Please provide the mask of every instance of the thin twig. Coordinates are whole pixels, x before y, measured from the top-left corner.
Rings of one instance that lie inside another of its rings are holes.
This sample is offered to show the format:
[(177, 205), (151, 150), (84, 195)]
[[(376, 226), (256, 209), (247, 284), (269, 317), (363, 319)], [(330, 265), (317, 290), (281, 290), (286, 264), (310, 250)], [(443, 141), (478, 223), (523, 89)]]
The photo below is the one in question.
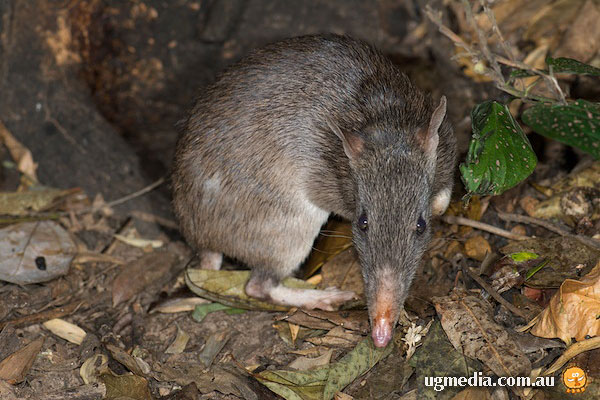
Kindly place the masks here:
[(508, 239), (515, 240), (525, 240), (530, 239), (530, 237), (513, 233), (509, 231), (484, 223), (463, 217), (453, 216), (447, 215), (442, 217), (442, 221), (449, 224), (455, 224), (467, 226), (494, 234)]
[(563, 354), (545, 371), (544, 371), (543, 375), (552, 375), (557, 371), (571, 359), (576, 356), (584, 352), (600, 348), (600, 337), (594, 337), (592, 338), (583, 340), (573, 344), (567, 348)]
[(558, 95), (561, 105), (567, 105), (566, 99), (564, 94), (553, 72), (553, 66), (549, 64), (549, 73), (545, 75), (544, 76), (544, 77), (549, 84), (550, 89)]
[(571, 233), (550, 222), (541, 219), (523, 215), (507, 213), (498, 211), (497, 214), (499, 218), (505, 221), (537, 225), (565, 237), (573, 238), (590, 247), (600, 250), (600, 241), (584, 236)]
[(498, 25), (494, 14), (492, 10), (484, 1), (485, 0), (480, 0), (480, 3), (484, 10), (490, 22), (492, 27), (492, 31), (497, 35), (499, 39), (504, 51), (509, 59), (514, 61), (515, 60), (513, 52), (511, 47), (508, 43), (504, 38), (500, 30)]
[(498, 85), (502, 86), (506, 83), (500, 67), (494, 55), (489, 48), (487, 43), (487, 39), (483, 31), (478, 27), (477, 23), (474, 18), (472, 10), (469, 4), (468, 0), (462, 0), (463, 6), (465, 10), (467, 20), (471, 25), (473, 29), (476, 33), (478, 37), (479, 42), (479, 46), (485, 58), (488, 62), (490, 64), (491, 68), (494, 73), (495, 79)]
[(165, 182), (165, 178), (163, 177), (153, 183), (135, 192), (118, 199), (109, 202), (106, 204), (110, 207), (113, 207), (131, 200), (137, 197), (139, 197), (153, 190)]
[[(465, 13), (468, 22), (477, 36), (478, 43), (471, 45), (467, 43), (457, 34), (444, 25), (441, 18), (441, 12), (433, 10), (429, 5), (426, 9), (426, 13), (429, 18), (438, 28), (440, 32), (446, 36), (458, 46), (464, 49), (474, 65), (479, 64), (484, 59), (491, 68), (484, 67), (481, 74), (490, 78), (495, 82), (497, 88), (513, 96), (524, 100), (567, 104), (564, 94), (550, 67), (549, 71), (542, 71), (515, 59), (513, 50), (502, 34), (500, 30), (492, 10), (481, 0), (479, 0), (492, 26), (492, 31), (496, 34), (507, 57), (496, 54), (490, 50), (485, 32), (478, 26), (468, 1), (461, 0)], [(516, 68), (524, 69), (535, 75), (540, 76), (556, 98), (551, 98), (529, 94), (529, 90), (520, 90), (505, 80), (500, 64), (504, 64)]]
[(54, 308), (50, 310), (47, 310), (24, 316), (11, 320), (0, 322), (0, 329), (3, 329), (6, 325), (10, 324), (16, 327), (26, 326), (42, 322), (50, 319), (63, 317), (72, 314), (77, 311), (80, 307), (85, 305), (85, 302), (79, 300), (60, 307)]
[(514, 314), (521, 317), (526, 321), (528, 321), (530, 317), (526, 315), (523, 311), (517, 308), (512, 304), (505, 299), (479, 276), (475, 273), (468, 267), (464, 264), (461, 269), (470, 277), (474, 280), (488, 293), (497, 301), (504, 306), (510, 311)]
[[(79, 215), (84, 214), (90, 212), (94, 212), (103, 207), (113, 207), (121, 204), (143, 195), (153, 190), (165, 182), (166, 179), (164, 177), (159, 179), (151, 184), (137, 191), (123, 197), (114, 200), (102, 205), (98, 206), (94, 205), (74, 212), (74, 214)], [(61, 215), (69, 215), (70, 211), (62, 212), (61, 211)]]

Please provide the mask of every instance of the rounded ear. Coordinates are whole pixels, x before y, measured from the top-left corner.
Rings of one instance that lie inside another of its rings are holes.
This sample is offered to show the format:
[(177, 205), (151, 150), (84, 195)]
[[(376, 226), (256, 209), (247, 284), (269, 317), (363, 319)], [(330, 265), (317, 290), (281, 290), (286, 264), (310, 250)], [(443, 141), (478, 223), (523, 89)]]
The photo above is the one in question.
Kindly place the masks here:
[(442, 96), (439, 104), (432, 114), (428, 128), (419, 130), (417, 137), (418, 136), (419, 143), (425, 153), (432, 157), (436, 156), (436, 152), (439, 141), (439, 129), (445, 117), (447, 108), (446, 105), (446, 97)]
[(326, 119), (329, 128), (341, 139), (345, 153), (350, 160), (355, 160), (359, 158), (364, 148), (364, 139), (360, 136), (354, 133), (350, 132), (342, 132), (338, 126), (329, 118)]

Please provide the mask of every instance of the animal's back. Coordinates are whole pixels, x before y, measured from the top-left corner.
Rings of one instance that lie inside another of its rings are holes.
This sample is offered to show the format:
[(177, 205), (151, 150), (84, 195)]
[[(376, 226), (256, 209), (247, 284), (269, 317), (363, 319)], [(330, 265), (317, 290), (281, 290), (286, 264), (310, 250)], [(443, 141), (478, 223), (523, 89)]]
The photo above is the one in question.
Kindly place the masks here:
[[(191, 112), (178, 143), (173, 176), (175, 210), (181, 222), (184, 235), (197, 248), (219, 251), (253, 265), (271, 264), (276, 254), (281, 254), (280, 264), (300, 263), (330, 211), (319, 208), (309, 200), (305, 183), (316, 166), (308, 167), (309, 162), (331, 138), (324, 137), (318, 125), (323, 115), (343, 106), (344, 101), (339, 95), (352, 96), (357, 89), (352, 87), (358, 75), (369, 73), (370, 64), (365, 59), (369, 47), (351, 39), (333, 36), (296, 38), (258, 50), (222, 74), (215, 84), (206, 89)], [(289, 254), (291, 249), (303, 247), (297, 254)]]

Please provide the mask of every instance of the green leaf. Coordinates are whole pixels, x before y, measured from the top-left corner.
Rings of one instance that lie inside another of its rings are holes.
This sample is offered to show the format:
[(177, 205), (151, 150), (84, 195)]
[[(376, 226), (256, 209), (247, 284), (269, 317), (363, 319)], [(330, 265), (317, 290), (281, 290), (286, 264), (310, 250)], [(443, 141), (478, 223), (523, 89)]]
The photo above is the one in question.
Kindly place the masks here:
[(202, 322), (205, 317), (210, 313), (218, 311), (229, 310), (233, 309), (229, 306), (218, 303), (207, 303), (203, 304), (196, 305), (196, 306), (192, 314), (192, 318), (197, 322)]
[(580, 99), (567, 105), (550, 105), (539, 103), (525, 111), (522, 116), (523, 122), (529, 126), (537, 133), (547, 137), (580, 149), (588, 153), (600, 160), (600, 103), (593, 103)]
[(474, 107), (471, 114), (473, 132), (467, 156), (465, 162), (460, 165), (461, 176), (464, 184), (468, 191), (468, 197), (474, 194), (483, 195), (498, 195), (518, 184), (532, 173), (537, 163), (537, 159), (527, 138), (510, 113), (508, 107), (495, 101), (488, 101)]
[(531, 252), (525, 251), (521, 251), (523, 252), (519, 252), (508, 254), (508, 255), (513, 261), (517, 263), (521, 263), (527, 261), (536, 259), (540, 257), (538, 254)]
[(445, 377), (462, 376), (471, 376), (476, 371), (481, 371), (483, 367), (480, 361), (470, 358), (460, 351), (457, 351), (449, 340), (440, 322), (437, 319), (432, 325), (422, 342), (408, 362), (408, 364), (414, 368), (414, 372), (416, 376), (416, 387), (420, 400), (448, 400), (453, 398), (462, 388), (449, 386), (442, 391), (436, 391), (432, 386), (425, 386), (425, 378), (435, 376)]
[(287, 400), (328, 400), (334, 397), (335, 393), (341, 390), (358, 377), (363, 374), (392, 352), (394, 345), (390, 344), (384, 348), (376, 348), (370, 337), (362, 341), (339, 361), (333, 364), (306, 371), (268, 370), (259, 373), (256, 377), (264, 385)]
[(360, 342), (356, 347), (339, 361), (330, 367), (327, 382), (324, 389), (323, 398), (328, 399), (333, 398), (336, 392), (340, 391), (357, 378), (370, 369), (382, 359), (388, 356), (394, 347), (393, 342), (384, 348), (379, 348), (375, 347), (370, 337)]
[(600, 69), (573, 59), (569, 58), (559, 57), (561, 58), (554, 58), (548, 57), (546, 60), (547, 65), (552, 66), (554, 73), (569, 73), (574, 74), (587, 75), (600, 76)]

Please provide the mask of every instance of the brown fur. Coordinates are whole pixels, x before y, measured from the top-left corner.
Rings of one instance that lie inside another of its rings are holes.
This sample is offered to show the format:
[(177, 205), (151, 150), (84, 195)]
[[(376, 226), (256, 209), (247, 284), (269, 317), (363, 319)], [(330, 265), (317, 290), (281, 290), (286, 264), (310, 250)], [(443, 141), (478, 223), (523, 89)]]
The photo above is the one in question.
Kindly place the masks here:
[[(429, 230), (417, 238), (414, 227), (421, 215), (428, 223), (431, 216), (430, 204), (436, 193), (452, 187), (455, 152), (455, 139), (446, 117), (437, 132), (440, 141), (429, 155), (417, 133), (428, 129), (435, 107), (430, 98), (414, 86), (406, 76), (376, 49), (362, 42), (342, 36), (327, 35), (292, 38), (255, 51), (223, 73), (213, 85), (205, 89), (184, 124), (184, 132), (178, 142), (173, 173), (174, 206), (185, 238), (196, 248), (220, 252), (244, 262), (254, 270), (254, 275), (277, 281), (293, 272), (310, 252), (312, 243), (328, 213), (335, 213), (354, 222), (354, 242), (359, 253), (369, 301), (373, 303), (379, 282), (378, 271), (383, 267), (391, 269), (396, 293), (392, 302), (401, 305), (428, 240)], [(349, 159), (335, 129), (359, 139), (348, 148), (360, 145), (357, 158)], [(369, 232), (361, 232), (354, 221), (364, 212), (369, 216)]]

